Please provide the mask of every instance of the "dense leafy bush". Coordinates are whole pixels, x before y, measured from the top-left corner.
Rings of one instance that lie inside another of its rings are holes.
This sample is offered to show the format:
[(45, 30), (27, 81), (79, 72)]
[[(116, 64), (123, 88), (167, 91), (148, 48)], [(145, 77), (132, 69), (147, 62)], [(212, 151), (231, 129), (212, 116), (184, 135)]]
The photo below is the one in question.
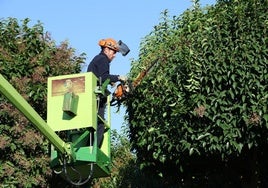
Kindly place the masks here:
[[(267, 162), (263, 161), (267, 153), (263, 148), (267, 148), (268, 129), (268, 92), (268, 72), (267, 68), (268, 60), (268, 18), (267, 13), (268, 1), (258, 0), (239, 0), (233, 1), (223, 0), (218, 1), (216, 5), (203, 9), (197, 4), (193, 8), (186, 11), (180, 16), (169, 19), (167, 12), (163, 12), (163, 19), (142, 42), (139, 59), (132, 66), (131, 74), (133, 78), (141, 71), (156, 61), (154, 67), (141, 83), (135, 89), (126, 103), (130, 128), (130, 138), (142, 167), (150, 173), (162, 177), (162, 182), (168, 182), (170, 186), (175, 184), (186, 185), (196, 181), (200, 184), (203, 180), (205, 186), (213, 181), (216, 185), (218, 178), (226, 179), (225, 184), (236, 185), (241, 182), (246, 183), (256, 181), (252, 179), (257, 168), (261, 184), (265, 180), (263, 171), (267, 166)], [(241, 170), (233, 164), (237, 163), (246, 169)]]

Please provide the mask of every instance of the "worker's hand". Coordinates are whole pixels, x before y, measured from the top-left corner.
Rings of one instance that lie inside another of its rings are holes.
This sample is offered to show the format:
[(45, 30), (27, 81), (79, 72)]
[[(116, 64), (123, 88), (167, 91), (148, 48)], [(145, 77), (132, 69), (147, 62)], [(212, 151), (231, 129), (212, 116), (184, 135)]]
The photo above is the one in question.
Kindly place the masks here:
[(121, 81), (126, 82), (127, 81), (127, 77), (123, 75), (121, 75), (117, 78)]
[(115, 82), (111, 82), (110, 84), (112, 88), (116, 86)]

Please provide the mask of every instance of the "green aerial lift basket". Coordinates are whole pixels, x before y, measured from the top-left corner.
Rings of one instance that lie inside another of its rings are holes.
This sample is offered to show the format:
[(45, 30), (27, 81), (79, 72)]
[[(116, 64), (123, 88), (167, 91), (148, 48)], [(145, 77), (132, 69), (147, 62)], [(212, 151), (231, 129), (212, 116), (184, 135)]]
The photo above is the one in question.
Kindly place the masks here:
[[(107, 114), (106, 121), (102, 119), (98, 116), (98, 102), (100, 97), (106, 96), (110, 102), (107, 86), (110, 80), (98, 84), (98, 80), (93, 73), (76, 74), (60, 76), (48, 78), (48, 89), (47, 98), (48, 102), (47, 109), (47, 122), (43, 119), (17, 91), (0, 73), (0, 93), (4, 95), (14, 106), (24, 114), (27, 119), (51, 142), (51, 167), (55, 173), (59, 174), (68, 181), (74, 185), (81, 185), (93, 178), (97, 178), (110, 176), (111, 157), (110, 154), (110, 104), (107, 104)], [(97, 122), (102, 120), (106, 127), (104, 135), (104, 139), (101, 148), (97, 148)]]
[(98, 109), (97, 105), (99, 96), (107, 94), (104, 88), (98, 86), (98, 80), (93, 73), (81, 73), (79, 74), (65, 75), (48, 78), (48, 90), (47, 99), (48, 103), (47, 108), (47, 124), (66, 142), (72, 143), (73, 151), (75, 160), (70, 162), (52, 146), (51, 153), (51, 166), (55, 171), (57, 173), (61, 172), (62, 175), (70, 181), (80, 181), (89, 177), (94, 178), (105, 177), (110, 175), (110, 167), (111, 163), (110, 154), (110, 107), (107, 103), (107, 116), (106, 121), (103, 120), (106, 127), (103, 143), (101, 148), (97, 148), (97, 133), (96, 135), (98, 116)]

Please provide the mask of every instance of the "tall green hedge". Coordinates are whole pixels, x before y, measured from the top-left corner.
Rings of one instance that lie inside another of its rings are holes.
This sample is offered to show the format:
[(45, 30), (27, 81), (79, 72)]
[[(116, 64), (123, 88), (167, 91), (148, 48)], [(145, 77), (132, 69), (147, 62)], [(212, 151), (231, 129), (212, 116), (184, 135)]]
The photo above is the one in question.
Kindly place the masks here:
[[(201, 8), (197, 2), (194, 7), (185, 11), (182, 15), (169, 18), (167, 11), (163, 12), (162, 20), (142, 42), (139, 59), (133, 63), (130, 76), (134, 79), (137, 74), (156, 61), (151, 71), (135, 89), (126, 102), (130, 132), (130, 138), (142, 168), (150, 173), (160, 177), (160, 181), (171, 183), (168, 185), (187, 185), (196, 183), (205, 187), (212, 182), (220, 186), (219, 179), (227, 185), (253, 184), (258, 182), (265, 185), (264, 170), (268, 165), (263, 159), (267, 157), (268, 119), (267, 101), (268, 97), (268, 31), (267, 0), (220, 0), (213, 6)], [(234, 164), (239, 164), (247, 169), (241, 170)], [(257, 171), (259, 180), (257, 182), (255, 173)]]

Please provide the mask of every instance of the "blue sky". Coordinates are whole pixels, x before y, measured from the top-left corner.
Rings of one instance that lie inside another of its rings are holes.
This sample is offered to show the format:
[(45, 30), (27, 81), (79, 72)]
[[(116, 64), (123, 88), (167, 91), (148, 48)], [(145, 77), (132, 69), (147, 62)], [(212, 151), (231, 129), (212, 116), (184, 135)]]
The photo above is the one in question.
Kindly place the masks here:
[[(125, 1), (121, 0), (113, 1), (104, 0), (100, 1), (79, 0), (75, 1), (71, 0), (48, 0), (44, 1), (32, 0), (0, 0), (0, 19), (10, 17), (16, 18), (19, 20), (30, 18), (32, 24), (36, 24), (38, 20), (43, 24), (45, 31), (49, 32), (53, 40), (58, 44), (63, 41), (67, 40), (71, 47), (75, 48), (77, 54), (83, 53), (87, 53), (87, 65), (95, 55), (99, 53), (100, 49), (98, 45), (98, 41), (103, 38), (113, 38), (117, 40), (121, 40), (128, 45), (131, 50), (129, 54), (124, 57), (118, 54), (111, 64), (111, 68), (110, 72), (113, 74), (127, 75), (130, 69), (131, 59), (138, 59), (139, 47), (141, 40), (152, 31), (154, 26), (158, 24), (161, 20), (161, 12), (167, 9), (171, 17), (175, 15), (177, 16), (183, 13), (187, 9), (192, 7), (192, 0), (147, 0)], [(119, 130), (124, 122), (123, 117), (125, 113), (123, 108), (116, 114), (116, 108), (112, 108), (111, 118), (112, 120), (112, 129)], [(201, 6), (215, 4), (216, 0), (200, 0)]]

